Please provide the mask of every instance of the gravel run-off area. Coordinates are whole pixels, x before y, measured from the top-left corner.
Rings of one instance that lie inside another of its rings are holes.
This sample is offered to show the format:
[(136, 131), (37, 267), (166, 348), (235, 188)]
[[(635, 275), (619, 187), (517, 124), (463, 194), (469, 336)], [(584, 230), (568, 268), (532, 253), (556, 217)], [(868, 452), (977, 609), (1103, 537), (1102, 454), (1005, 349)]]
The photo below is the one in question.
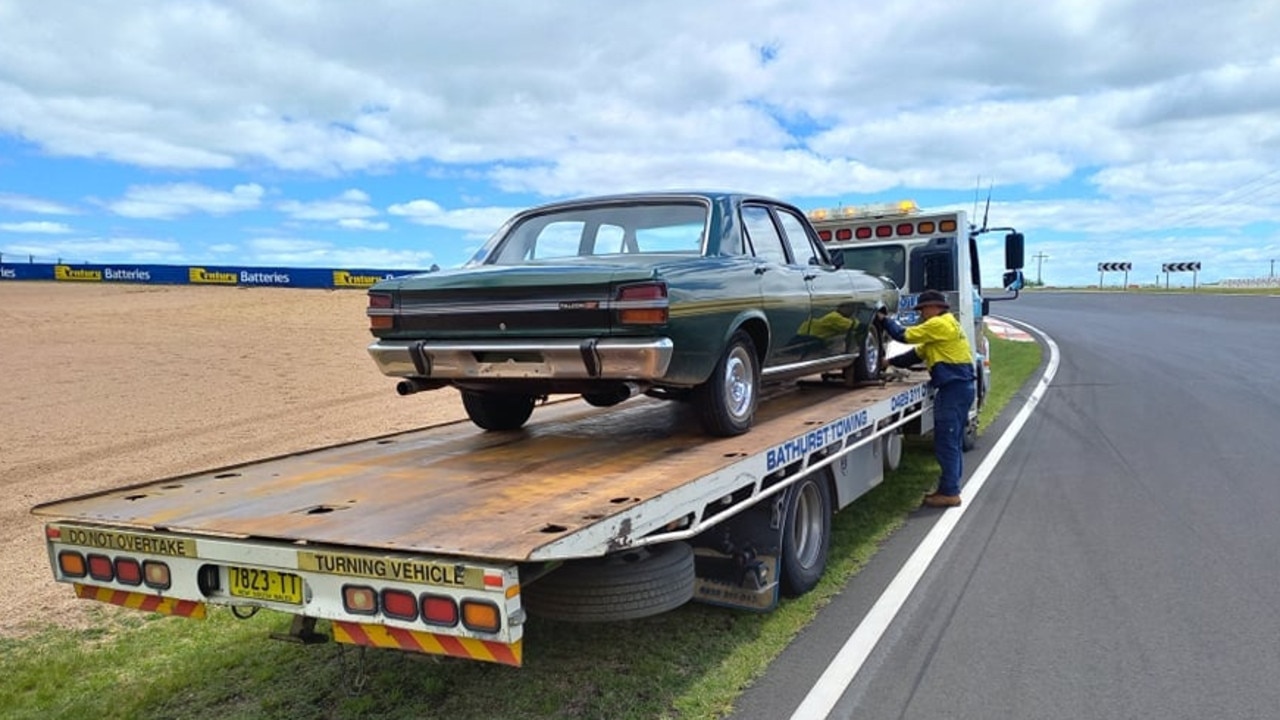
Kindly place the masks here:
[(400, 398), (391, 379), (379, 374), (365, 348), (370, 343), (363, 291), (5, 282), (0, 283), (0, 544), (0, 636), (20, 637), (53, 623), (77, 628), (90, 622), (89, 607), (110, 607), (75, 599), (71, 586), (54, 582), (44, 545), (42, 521), (31, 515), (31, 506), (52, 500), (465, 418), (457, 392), (449, 388)]

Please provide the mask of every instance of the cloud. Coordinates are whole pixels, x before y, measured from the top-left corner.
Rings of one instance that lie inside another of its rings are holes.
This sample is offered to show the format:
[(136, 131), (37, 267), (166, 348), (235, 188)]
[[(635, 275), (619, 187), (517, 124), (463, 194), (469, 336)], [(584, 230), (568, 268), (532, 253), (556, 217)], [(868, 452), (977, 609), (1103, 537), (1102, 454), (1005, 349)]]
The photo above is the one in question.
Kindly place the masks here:
[(472, 234), (490, 234), (496, 230), (522, 208), (493, 207), (465, 208), (446, 210), (433, 200), (419, 199), (407, 203), (391, 205), (387, 211), (391, 215), (403, 217), (416, 224), (462, 230)]
[[(297, 220), (338, 222), (364, 219), (377, 216), (379, 212), (369, 204), (370, 197), (362, 191), (351, 189), (332, 199), (312, 202), (286, 201), (278, 204), (276, 208)], [(360, 227), (358, 223), (351, 229), (371, 229), (366, 227)]]
[(389, 248), (353, 247), (336, 246), (331, 243), (319, 240), (275, 237), (261, 237), (250, 240), (247, 245), (245, 262), (250, 264), (309, 267), (357, 267), (399, 269), (427, 269), (433, 262), (433, 253), (423, 250), (409, 250)]
[(71, 215), (78, 214), (76, 210), (60, 203), (18, 194), (0, 193), (0, 207), (19, 212), (47, 215)]
[(259, 206), (264, 190), (259, 184), (236, 185), (230, 192), (219, 191), (196, 183), (179, 183), (159, 186), (133, 186), (128, 189), (124, 199), (108, 203), (107, 207), (116, 214), (131, 218), (170, 219), (197, 212), (219, 215), (251, 210)]
[(7, 223), (0, 223), (0, 231), (29, 234), (66, 234), (72, 232), (70, 227), (62, 223), (58, 223), (42, 221), (31, 221), (29, 222)]

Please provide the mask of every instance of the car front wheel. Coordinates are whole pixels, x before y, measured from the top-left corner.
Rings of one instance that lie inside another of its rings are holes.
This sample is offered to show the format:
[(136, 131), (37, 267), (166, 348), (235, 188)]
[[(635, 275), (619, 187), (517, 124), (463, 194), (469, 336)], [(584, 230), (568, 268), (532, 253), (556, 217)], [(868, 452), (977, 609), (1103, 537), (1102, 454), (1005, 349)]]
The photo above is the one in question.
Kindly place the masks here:
[(745, 332), (739, 331), (732, 336), (724, 353), (718, 362), (710, 378), (696, 389), (694, 398), (704, 430), (709, 434), (717, 436), (732, 436), (744, 433), (751, 427), (758, 400), (760, 381), (759, 363), (753, 341)]
[(879, 374), (879, 364), (884, 351), (882, 334), (873, 326), (868, 328), (861, 342), (859, 355), (849, 367), (845, 368), (843, 376), (846, 386), (853, 387), (876, 379)]
[(493, 431), (513, 430), (521, 427), (529, 418), (534, 408), (537, 398), (532, 395), (461, 390), (463, 405), (471, 421), (482, 429)]

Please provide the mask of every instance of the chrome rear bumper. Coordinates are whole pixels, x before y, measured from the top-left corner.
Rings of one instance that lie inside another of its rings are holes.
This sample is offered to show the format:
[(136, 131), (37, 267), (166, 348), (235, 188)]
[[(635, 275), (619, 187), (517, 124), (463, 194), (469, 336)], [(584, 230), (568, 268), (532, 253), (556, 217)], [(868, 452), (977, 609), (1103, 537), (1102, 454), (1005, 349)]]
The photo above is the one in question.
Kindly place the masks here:
[(668, 338), (640, 339), (535, 340), (459, 342), (453, 341), (400, 341), (378, 340), (367, 348), (382, 373), (394, 377), (413, 377), (439, 379), (566, 379), (655, 380), (666, 375), (675, 344)]

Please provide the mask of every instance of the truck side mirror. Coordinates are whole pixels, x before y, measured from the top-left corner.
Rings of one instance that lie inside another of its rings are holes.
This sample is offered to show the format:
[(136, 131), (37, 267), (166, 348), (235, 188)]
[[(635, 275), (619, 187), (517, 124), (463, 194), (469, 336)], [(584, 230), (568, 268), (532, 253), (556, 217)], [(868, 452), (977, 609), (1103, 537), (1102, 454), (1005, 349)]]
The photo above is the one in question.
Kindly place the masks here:
[(1021, 270), (1024, 265), (1024, 238), (1023, 234), (1015, 231), (1007, 234), (1005, 238), (1005, 245), (1006, 269), (1013, 270)]
[(1021, 270), (1011, 270), (1003, 274), (1003, 284), (1006, 290), (1013, 291), (1020, 291), (1024, 286), (1023, 274)]
[(984, 318), (990, 314), (990, 298), (983, 298), (981, 302), (981, 314)]

